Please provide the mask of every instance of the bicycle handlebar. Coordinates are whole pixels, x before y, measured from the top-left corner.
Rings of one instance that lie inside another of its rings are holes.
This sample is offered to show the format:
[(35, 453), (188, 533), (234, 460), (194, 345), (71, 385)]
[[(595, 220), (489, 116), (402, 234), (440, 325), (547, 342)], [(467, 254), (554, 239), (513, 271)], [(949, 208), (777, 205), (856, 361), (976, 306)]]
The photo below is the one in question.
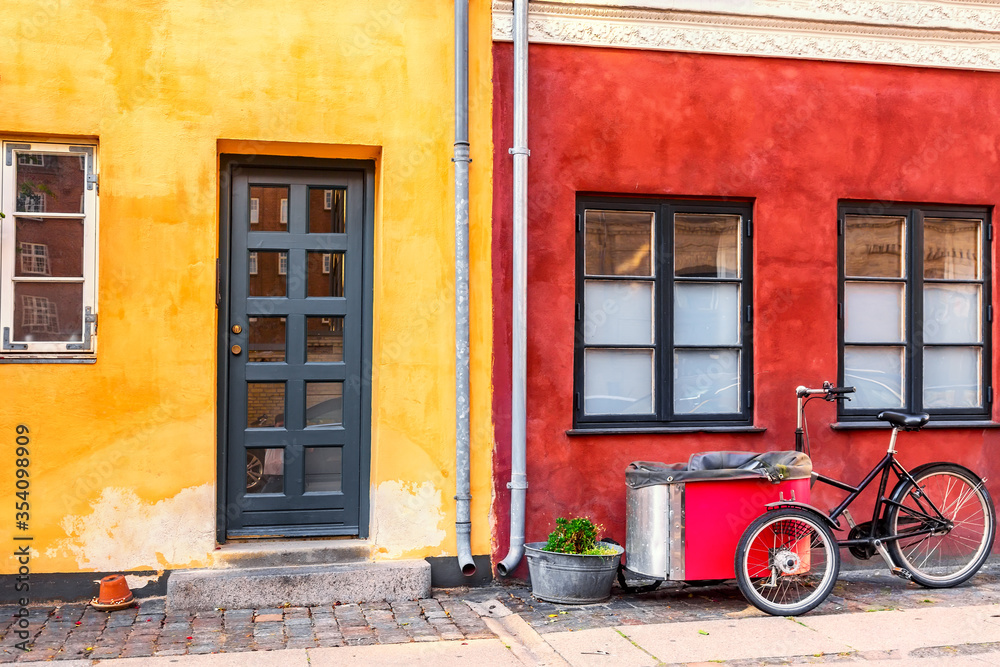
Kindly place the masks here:
[(801, 398), (810, 395), (825, 394), (829, 399), (842, 398), (846, 398), (845, 394), (854, 393), (857, 389), (854, 387), (849, 386), (841, 387), (834, 387), (830, 382), (825, 382), (823, 388), (811, 389), (804, 386), (800, 386), (796, 388), (796, 395)]

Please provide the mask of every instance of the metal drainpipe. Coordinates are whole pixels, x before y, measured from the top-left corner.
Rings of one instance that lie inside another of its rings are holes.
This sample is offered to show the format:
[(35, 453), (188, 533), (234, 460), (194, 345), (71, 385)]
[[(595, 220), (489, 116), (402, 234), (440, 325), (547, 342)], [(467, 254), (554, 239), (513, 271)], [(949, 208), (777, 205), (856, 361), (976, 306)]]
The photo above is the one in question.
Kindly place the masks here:
[(471, 161), (468, 128), (468, 0), (455, 0), (454, 11), (455, 140), (453, 161), (455, 165), (455, 289), (456, 349), (456, 538), (458, 563), (464, 576), (471, 576), (477, 571), (471, 552), (470, 409), (469, 367), (470, 363), (469, 318), (469, 165)]
[(514, 116), (513, 120), (514, 146), (509, 151), (513, 158), (513, 290), (512, 335), (511, 480), (508, 484), (511, 494), (510, 521), (510, 545), (508, 555), (497, 566), (497, 572), (505, 577), (516, 568), (524, 553), (526, 491), (528, 487), (526, 473), (526, 343), (527, 259), (527, 223), (528, 127), (528, 0), (515, 0), (513, 8), (514, 86)]

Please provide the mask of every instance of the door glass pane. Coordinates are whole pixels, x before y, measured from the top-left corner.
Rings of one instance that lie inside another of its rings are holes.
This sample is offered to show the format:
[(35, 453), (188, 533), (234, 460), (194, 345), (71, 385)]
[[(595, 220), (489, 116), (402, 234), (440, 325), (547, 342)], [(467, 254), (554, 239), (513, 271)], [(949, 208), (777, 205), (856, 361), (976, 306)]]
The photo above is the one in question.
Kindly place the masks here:
[(620, 211), (586, 210), (584, 214), (585, 238), (585, 275), (632, 276), (653, 276), (652, 250), (654, 213), (638, 211)]
[(679, 213), (674, 216), (675, 275), (679, 277), (702, 277), (739, 278), (741, 270), (740, 263), (740, 248), (741, 216), (733, 214), (683, 214)]
[(653, 287), (652, 283), (635, 281), (610, 281), (586, 280), (585, 285), (585, 302), (584, 343), (589, 344), (632, 345), (649, 345), (653, 343)]
[(344, 270), (344, 253), (311, 252), (307, 252), (308, 258), (308, 270), (307, 283), (308, 297), (343, 297), (345, 287)]
[(82, 341), (83, 315), (83, 285), (79, 283), (48, 283), (16, 282), (14, 288), (13, 339), (17, 341), (60, 342), (78, 342)]
[[(250, 214), (249, 230), (253, 232), (272, 231), (287, 231), (287, 205), (290, 189), (286, 186), (264, 186), (256, 185), (250, 187), (248, 210)], [(256, 210), (256, 223), (254, 219), (254, 210)], [(252, 200), (257, 200), (256, 205)]]
[(304, 492), (309, 493), (333, 493), (342, 491), (342, 447), (306, 447), (305, 452), (305, 481)]
[(845, 385), (856, 387), (857, 391), (852, 397), (852, 403), (846, 407), (867, 408), (881, 408), (902, 407), (905, 401), (903, 363), (904, 348), (892, 346), (866, 347), (844, 346), (844, 363)]
[(250, 317), (248, 327), (249, 331), (248, 362), (285, 362), (285, 317)]
[(305, 422), (306, 426), (331, 425), (338, 425), (343, 423), (343, 382), (306, 382), (306, 407)]
[(878, 216), (846, 215), (845, 222), (846, 275), (856, 277), (904, 277), (904, 259), (903, 246), (905, 223), (905, 218), (898, 216)]
[(845, 341), (850, 342), (904, 342), (904, 327), (903, 323), (904, 311), (904, 285), (896, 283), (869, 283), (847, 282), (845, 286)]
[(344, 360), (343, 354), (344, 334), (344, 317), (306, 317), (307, 350), (306, 357), (306, 362), (340, 362)]
[(252, 297), (286, 297), (287, 275), (287, 253), (276, 251), (256, 251), (249, 253), (248, 261), (248, 295)]
[(584, 410), (586, 414), (649, 414), (653, 412), (653, 350), (612, 350), (590, 349), (585, 351), (584, 377)]
[(85, 156), (78, 154), (17, 153), (16, 190), (17, 188), (16, 211), (27, 213), (84, 213), (85, 174)]
[(18, 217), (16, 221), (16, 239), (15, 250), (17, 257), (14, 263), (15, 276), (83, 277), (83, 253), (84, 227), (82, 219), (47, 219)]
[(723, 283), (707, 284), (675, 283), (674, 290), (674, 345), (738, 345), (740, 341), (740, 285)]
[(285, 400), (285, 384), (281, 382), (247, 382), (247, 428), (284, 427)]
[(980, 302), (980, 285), (924, 283), (924, 343), (976, 343), (981, 341)]
[(268, 493), (283, 493), (283, 458), (284, 450), (280, 448), (247, 448), (246, 453), (246, 490), (247, 494)]
[(980, 278), (980, 255), (981, 221), (976, 219), (926, 218), (924, 222), (924, 277), (931, 279), (968, 279), (975, 280)]
[(979, 347), (924, 347), (923, 408), (974, 408), (982, 405), (981, 378), (981, 356)]
[(741, 406), (740, 395), (740, 351), (720, 349), (721, 350), (674, 350), (674, 411), (678, 414), (728, 414), (740, 412)]
[(309, 208), (308, 233), (344, 233), (346, 229), (346, 191), (342, 189), (324, 189), (315, 187), (309, 189)]

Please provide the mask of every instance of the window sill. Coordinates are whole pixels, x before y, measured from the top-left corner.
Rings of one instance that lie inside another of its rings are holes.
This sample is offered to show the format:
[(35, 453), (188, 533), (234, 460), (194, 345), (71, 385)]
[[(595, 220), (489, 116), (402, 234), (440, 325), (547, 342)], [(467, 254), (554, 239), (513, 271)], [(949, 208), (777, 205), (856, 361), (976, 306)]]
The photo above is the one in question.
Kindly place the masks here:
[(0, 364), (92, 364), (96, 363), (96, 356), (86, 356), (72, 357), (68, 356), (54, 357), (32, 356), (18, 357), (12, 356), (0, 357)]
[[(962, 429), (993, 429), (1000, 428), (1000, 423), (986, 420), (940, 420), (934, 421), (933, 417), (922, 429), (945, 429), (949, 428)], [(853, 421), (849, 422), (836, 422), (829, 425), (832, 430), (888, 430), (892, 427), (886, 422), (880, 421)]]
[(667, 434), (716, 433), (765, 433), (766, 428), (750, 426), (695, 426), (633, 427), (613, 427), (576, 428), (565, 431), (568, 436), (615, 435), (644, 435)]

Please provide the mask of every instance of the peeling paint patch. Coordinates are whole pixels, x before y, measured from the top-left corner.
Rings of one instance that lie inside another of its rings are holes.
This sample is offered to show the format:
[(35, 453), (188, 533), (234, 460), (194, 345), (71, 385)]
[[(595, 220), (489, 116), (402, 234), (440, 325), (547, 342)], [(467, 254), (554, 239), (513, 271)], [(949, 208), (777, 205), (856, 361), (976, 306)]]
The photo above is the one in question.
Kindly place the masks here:
[(58, 541), (56, 548), (71, 553), (80, 568), (97, 571), (122, 571), (141, 568), (157, 570), (187, 566), (197, 566), (213, 551), (215, 543), (214, 534), (215, 491), (211, 484), (184, 489), (175, 496), (153, 503), (143, 501), (132, 489), (106, 488), (91, 505), (92, 511), (88, 514), (66, 516), (60, 524), (69, 538)]
[(129, 589), (134, 591), (143, 588), (148, 584), (157, 582), (163, 576), (163, 571), (161, 571), (156, 574), (147, 576), (125, 575), (126, 582), (129, 587)]
[(376, 553), (391, 559), (403, 556), (406, 552), (440, 545), (447, 535), (446, 531), (439, 526), (445, 519), (441, 494), (431, 482), (415, 483), (390, 480), (380, 484), (373, 489), (372, 496), (373, 517), (372, 526), (372, 538), (376, 545)]

